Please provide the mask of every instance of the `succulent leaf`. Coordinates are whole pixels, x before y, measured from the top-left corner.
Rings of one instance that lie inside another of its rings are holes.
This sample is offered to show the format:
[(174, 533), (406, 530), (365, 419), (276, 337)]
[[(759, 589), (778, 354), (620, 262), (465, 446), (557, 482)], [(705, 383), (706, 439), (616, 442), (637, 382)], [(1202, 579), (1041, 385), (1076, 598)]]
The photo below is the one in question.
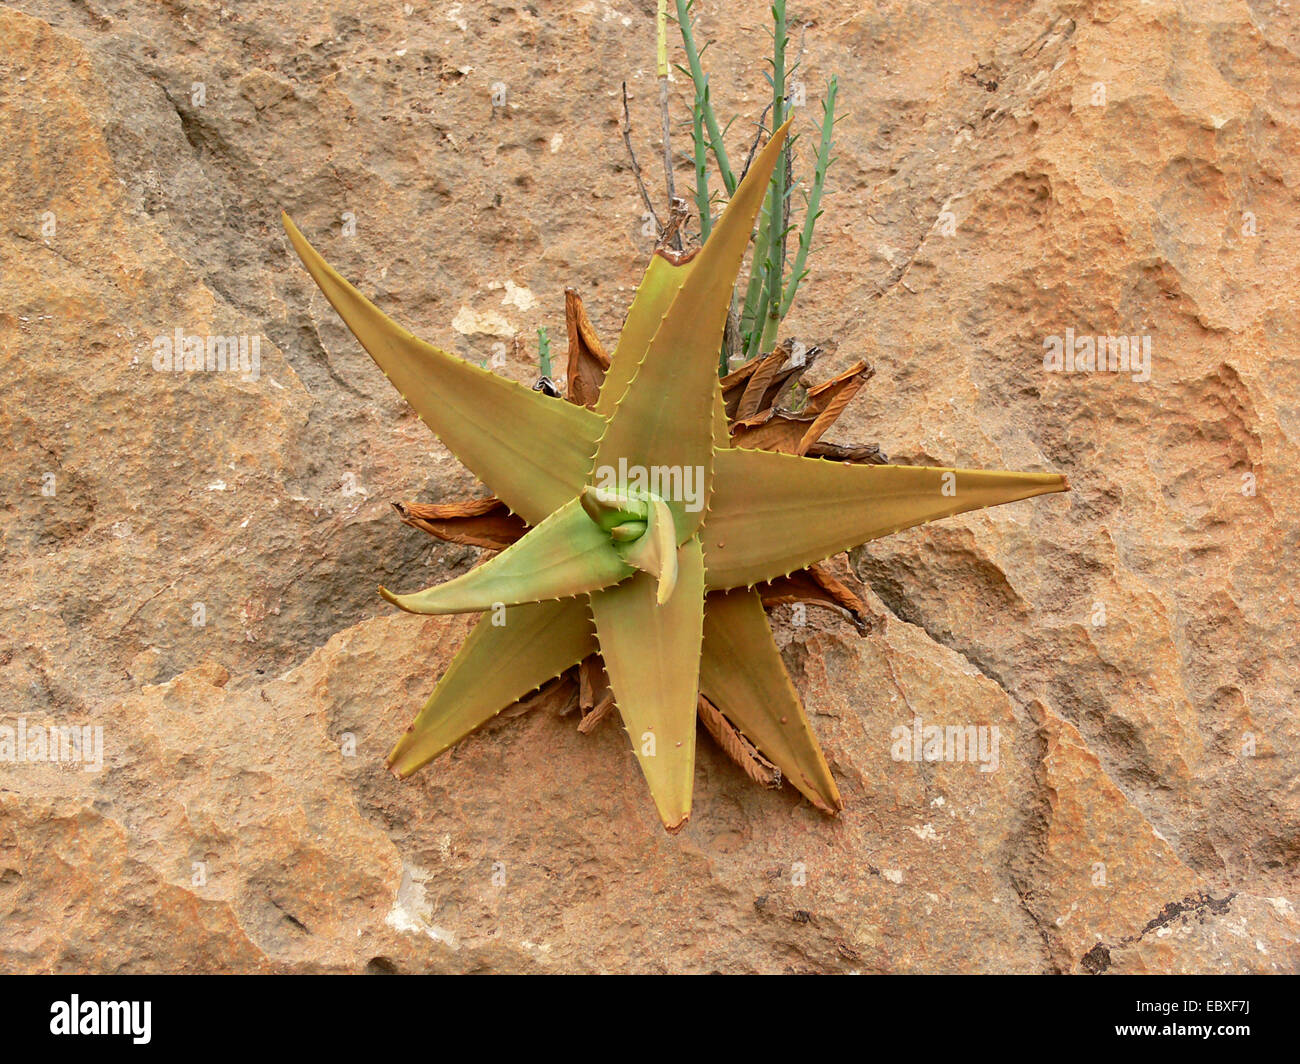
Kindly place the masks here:
[(465, 575), (413, 594), (397, 595), (381, 587), (383, 597), (405, 611), (422, 614), (443, 614), (485, 611), (499, 605), (508, 606), (570, 597), (610, 586), (632, 575), (634, 567), (622, 558), (606, 530), (599, 527), (582, 507), (579, 499), (572, 500), (525, 534), (522, 538)]
[[(756, 158), (700, 252), (692, 259), (692, 267), (654, 333), (631, 381), (610, 416), (609, 427), (597, 446), (593, 475), (624, 462), (631, 466), (697, 471), (703, 478), (702, 493), (707, 500), (720, 407), (716, 366), (733, 289), (772, 170), (779, 158), (789, 127), (788, 122), (777, 131)], [(692, 507), (685, 498), (664, 498), (673, 515), (677, 541), (682, 542), (697, 530), (704, 517), (704, 506)], [(615, 355), (610, 377), (624, 369), (619, 363), (620, 352)]]
[(672, 302), (694, 267), (694, 258), (674, 262), (658, 251), (653, 256), (634, 295), (594, 408), (598, 415), (608, 417), (615, 409), (623, 396)]
[(579, 498), (580, 504), (591, 520), (601, 528), (608, 530), (629, 521), (647, 521), (649, 514), (648, 501), (629, 494), (606, 490), (598, 487), (589, 486), (584, 488)]
[(616, 549), (630, 565), (655, 577), (657, 581), (657, 603), (662, 606), (672, 594), (677, 578), (677, 552), (672, 515), (666, 504), (658, 498), (649, 498), (649, 517), (641, 535), (617, 544)]
[(629, 543), (643, 536), (646, 532), (647, 522), (640, 520), (632, 520), (617, 525), (610, 529), (611, 539), (616, 543)]
[(698, 685), (704, 601), (703, 559), (698, 539), (692, 538), (677, 549), (678, 578), (672, 594), (664, 604), (657, 603), (658, 581), (648, 573), (640, 573), (620, 584), (589, 596), (600, 649), (617, 706), (665, 827), (674, 832), (689, 819), (693, 785)]
[(594, 632), (586, 604), (578, 598), (512, 607), (505, 611), (503, 625), (495, 625), (491, 617), (482, 618), (453, 660), (412, 725), (388, 756), (389, 768), (400, 777), (408, 776), (523, 696), (597, 650)]
[(700, 666), (700, 686), (702, 692), (766, 758), (778, 766), (795, 787), (824, 812), (835, 812), (842, 807), (838, 791), (780, 656), (757, 592), (739, 589), (724, 593), (712, 593), (707, 600), (704, 624), (704, 642)]
[(466, 466), (515, 512), (534, 525), (578, 494), (590, 471), (595, 442), (604, 430), (604, 419), (581, 407), (547, 397), (429, 345), (397, 325), (324, 261), (285, 214), (282, 220), (291, 241), (313, 279), (378, 366), (426, 424)]
[(861, 544), (941, 517), (1068, 489), (1067, 480), (1061, 475), (885, 465), (851, 465), (768, 452), (734, 448), (717, 451), (715, 485), (703, 541), (709, 588), (732, 588), (772, 579)]

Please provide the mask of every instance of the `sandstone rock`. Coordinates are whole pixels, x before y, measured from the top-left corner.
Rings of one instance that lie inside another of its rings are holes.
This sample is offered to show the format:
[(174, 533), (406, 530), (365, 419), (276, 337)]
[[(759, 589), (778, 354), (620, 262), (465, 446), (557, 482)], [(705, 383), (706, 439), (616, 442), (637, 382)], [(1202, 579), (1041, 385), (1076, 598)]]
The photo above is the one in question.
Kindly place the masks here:
[[(799, 6), (809, 107), (832, 71), (845, 109), (817, 247), (788, 331), (838, 341), (825, 378), (866, 357), (877, 372), (841, 420), (839, 440), (876, 442), (897, 462), (1062, 470), (1075, 491), (910, 531), (854, 553), (876, 628), (867, 638), (813, 611), (803, 627), (778, 609), (778, 636), (848, 805), (832, 822), (787, 790), (762, 791), (702, 739), (693, 820), (677, 837), (663, 834), (616, 720), (586, 735), (546, 708), (499, 720), (405, 784), (385, 773), (382, 759), (464, 637), (467, 621), (390, 616), (374, 586), (419, 587), (465, 570), (475, 550), (437, 543), (395, 521), (388, 500), (472, 495), (475, 482), (407, 411), (289, 254), (277, 216), (286, 207), (330, 259), (409, 328), (479, 362), (503, 354), (508, 376), (530, 381), (529, 339), (542, 324), (560, 336), (565, 285), (580, 288), (599, 333), (612, 342), (650, 246), (618, 132), (620, 81), (627, 79), (643, 164), (657, 153), (651, 19), (643, 5), (581, 4), (563, 14), (513, 3), (293, 5), (18, 0), (0, 9), (0, 202), (0, 431), (0, 567), (8, 593), (0, 629), (0, 725), (103, 727), (103, 766), (0, 762), (0, 962), (17, 971), (835, 971), (1294, 972), (1300, 965), (1296, 896), (1297, 495), (1297, 25), (1282, 6), (1263, 3), (964, 5), (957, 9), (812, 0)], [(761, 110), (765, 4), (702, 5), (714, 92), (724, 114)], [(1044, 372), (1044, 340), (1073, 334), (1151, 337), (1150, 376)], [(256, 373), (158, 373), (154, 339), (188, 334), (259, 338)], [(895, 759), (916, 720), (998, 735), (997, 764)]]

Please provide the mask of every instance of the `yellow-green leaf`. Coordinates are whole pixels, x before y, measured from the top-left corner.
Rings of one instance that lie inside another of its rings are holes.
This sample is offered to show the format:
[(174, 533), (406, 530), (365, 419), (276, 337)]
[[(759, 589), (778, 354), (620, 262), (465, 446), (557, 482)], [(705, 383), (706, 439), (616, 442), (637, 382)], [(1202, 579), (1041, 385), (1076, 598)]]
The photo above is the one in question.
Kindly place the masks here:
[(488, 616), (481, 619), (444, 674), (410, 729), (395, 746), (388, 758), (389, 768), (399, 776), (407, 777), (514, 702), (596, 651), (596, 643), (586, 603), (579, 598), (507, 608), (501, 626)]
[(444, 444), (512, 510), (534, 525), (579, 493), (590, 470), (596, 442), (604, 430), (604, 419), (582, 407), (543, 395), (429, 345), (394, 323), (322, 259), (285, 214), (282, 220), (293, 246), (323, 293), (393, 385)]
[[(720, 397), (716, 368), (732, 292), (773, 167), (778, 163), (790, 122), (784, 124), (755, 159), (667, 309), (622, 397), (610, 416), (609, 427), (597, 446), (593, 479), (625, 462), (632, 468), (675, 470), (684, 485), (689, 476), (699, 489), (688, 498), (659, 493), (672, 511), (679, 544), (693, 534), (703, 520), (711, 476), (715, 429)], [(616, 355), (613, 369), (623, 370)]]
[(606, 532), (595, 523), (575, 498), (537, 525), (516, 542), (465, 575), (416, 593), (397, 595), (380, 587), (380, 593), (389, 601), (410, 613), (443, 614), (486, 611), (495, 607), (566, 598), (610, 586), (633, 574), (633, 565), (623, 559)]
[(595, 406), (596, 414), (608, 417), (620, 401), (671, 303), (693, 268), (694, 258), (676, 264), (657, 251), (652, 257), (634, 295)]
[(784, 667), (757, 591), (741, 589), (710, 593), (706, 602), (700, 676), (701, 691), (769, 761), (777, 765), (786, 778), (818, 808), (830, 814), (842, 808), (839, 794), (799, 698)]
[(641, 572), (621, 584), (589, 596), (600, 649), (617, 705), (665, 828), (674, 832), (689, 819), (693, 786), (698, 684), (704, 596), (704, 578), (699, 540), (692, 539), (678, 549), (678, 576), (673, 593), (662, 606), (656, 600), (657, 582), (653, 576)]
[(715, 484), (703, 543), (709, 588), (737, 587), (773, 579), (868, 541), (950, 515), (1068, 489), (1066, 478), (1061, 475), (885, 465), (853, 465), (767, 452), (725, 448), (715, 456)]

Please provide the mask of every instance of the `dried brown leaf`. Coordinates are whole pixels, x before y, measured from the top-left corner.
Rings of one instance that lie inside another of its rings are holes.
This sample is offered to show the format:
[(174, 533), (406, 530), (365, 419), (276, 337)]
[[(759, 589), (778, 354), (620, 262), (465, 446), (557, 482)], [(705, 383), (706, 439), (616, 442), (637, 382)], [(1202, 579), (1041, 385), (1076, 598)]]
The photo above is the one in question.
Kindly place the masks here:
[[(789, 359), (789, 345), (783, 344), (767, 356), (760, 359), (753, 373), (748, 380), (739, 400), (734, 416), (737, 421), (742, 421), (752, 416), (765, 406), (764, 398), (768, 390), (778, 380), (778, 375)], [(790, 373), (796, 372), (796, 367), (789, 367)]]
[(609, 693), (609, 682), (602, 662), (598, 655), (591, 655), (579, 664), (579, 706), (585, 712), (599, 703)]
[(806, 456), (856, 464), (866, 464), (883, 465), (888, 464), (888, 459), (878, 445), (872, 444), (856, 446), (848, 446), (822, 442), (818, 442), (811, 445), (806, 452)]
[(815, 564), (783, 577), (755, 585), (765, 607), (782, 604), (802, 603), (832, 610), (841, 615), (847, 614), (861, 635), (866, 635), (871, 629), (871, 624), (865, 605), (856, 592), (833, 574), (822, 564)]
[(701, 695), (698, 700), (698, 714), (705, 728), (727, 755), (740, 766), (749, 778), (766, 787), (775, 788), (781, 786), (782, 776), (780, 769), (765, 758), (727, 719), (707, 698)]
[(594, 407), (610, 363), (610, 357), (599, 340), (577, 292), (571, 288), (565, 288), (565, 312), (568, 337), (567, 400), (590, 409)]
[(727, 392), (724, 380), (724, 399), (729, 417), (737, 421), (742, 421), (775, 406), (812, 366), (822, 352), (821, 346), (803, 347), (799, 359), (794, 358), (795, 340), (784, 340), (768, 355), (752, 362), (753, 369), (745, 377), (743, 390), (732, 389), (738, 396), (732, 404), (727, 402)]
[(606, 694), (582, 719), (577, 726), (580, 733), (588, 734), (606, 718), (614, 707), (614, 700), (612, 692)]
[(797, 454), (805, 455), (809, 447), (818, 440), (835, 422), (851, 400), (875, 372), (865, 361), (860, 361), (843, 373), (809, 391), (803, 414), (814, 412), (813, 421), (798, 444)]
[(732, 427), (732, 446), (803, 455), (831, 426), (874, 371), (864, 362), (860, 361), (841, 374), (806, 391), (798, 410), (781, 405), (781, 401), (789, 398), (793, 378), (783, 387), (776, 403), (734, 423)]
[(528, 527), (521, 517), (512, 513), (498, 498), (490, 497), (483, 499), (468, 500), (436, 504), (397, 501), (393, 505), (403, 522), (446, 541), (499, 550), (509, 546), (522, 537)]

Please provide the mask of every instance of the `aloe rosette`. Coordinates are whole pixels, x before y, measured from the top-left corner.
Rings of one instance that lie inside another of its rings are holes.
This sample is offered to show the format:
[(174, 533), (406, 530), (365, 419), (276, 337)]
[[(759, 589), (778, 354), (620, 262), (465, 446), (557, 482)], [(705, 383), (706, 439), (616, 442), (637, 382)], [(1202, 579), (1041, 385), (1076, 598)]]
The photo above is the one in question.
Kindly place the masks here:
[(633, 300), (603, 381), (585, 380), (586, 400), (570, 403), (524, 387), (427, 344), (395, 324), (325, 262), (285, 216), (287, 234), (312, 277), (370, 355), (429, 428), (496, 495), (518, 526), (505, 548), (460, 578), (411, 594), (380, 593), (403, 610), (429, 614), (500, 611), (505, 617), (481, 619), (388, 759), (392, 771), (405, 778), (540, 685), (598, 654), (662, 822), (675, 832), (691, 815), (697, 707), (705, 702), (818, 808), (831, 814), (841, 807), (840, 795), (771, 635), (761, 592), (842, 551), (930, 520), (1069, 488), (1063, 475), (837, 462), (796, 453), (745, 448), (744, 421), (729, 420), (716, 367), (735, 281), (789, 122), (759, 152), (700, 251), (687, 257), (654, 254)]

